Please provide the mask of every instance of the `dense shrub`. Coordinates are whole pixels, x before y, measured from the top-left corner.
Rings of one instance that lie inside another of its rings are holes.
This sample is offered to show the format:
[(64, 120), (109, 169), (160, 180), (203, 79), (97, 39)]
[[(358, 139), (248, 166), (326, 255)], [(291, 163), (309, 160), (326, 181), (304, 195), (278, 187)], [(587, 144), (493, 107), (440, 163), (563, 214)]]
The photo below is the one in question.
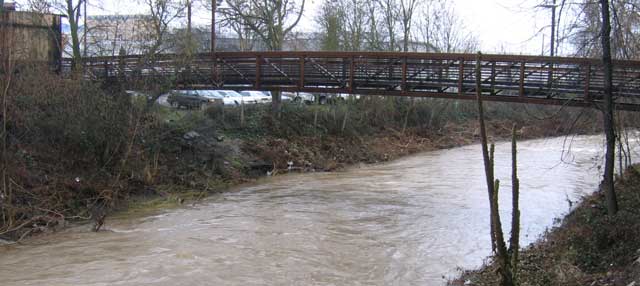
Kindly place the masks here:
[(125, 148), (133, 107), (128, 96), (124, 93), (107, 94), (97, 86), (84, 81), (60, 80), (57, 75), (35, 69), (22, 71), (13, 81), (8, 95), (8, 124), (10, 128), (10, 135), (21, 144), (44, 146), (53, 153), (58, 154), (62, 161), (106, 165), (115, 163)]
[(125, 192), (120, 192), (124, 187), (120, 174), (124, 173), (126, 158), (130, 156), (133, 134), (139, 124), (141, 106), (133, 103), (131, 97), (117, 88), (109, 89), (92, 84), (88, 81), (64, 79), (44, 68), (32, 67), (21, 67), (9, 81), (5, 80), (2, 84), (10, 83), (6, 97), (6, 114), (0, 117), (7, 126), (6, 141), (7, 152), (1, 159), (4, 177), (0, 202), (0, 235), (15, 239), (31, 232), (61, 224), (70, 217), (86, 217), (89, 209), (109, 205)]

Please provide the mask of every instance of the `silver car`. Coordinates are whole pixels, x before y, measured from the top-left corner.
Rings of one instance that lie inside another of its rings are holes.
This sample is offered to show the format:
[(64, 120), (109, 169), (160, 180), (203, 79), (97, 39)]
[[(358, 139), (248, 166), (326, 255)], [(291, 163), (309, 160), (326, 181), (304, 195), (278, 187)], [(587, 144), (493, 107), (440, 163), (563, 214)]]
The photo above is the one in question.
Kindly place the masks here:
[(271, 93), (268, 91), (259, 91), (247, 90), (245, 91), (241, 91), (240, 94), (242, 94), (245, 99), (245, 102), (250, 101), (253, 103), (270, 103), (272, 100)]

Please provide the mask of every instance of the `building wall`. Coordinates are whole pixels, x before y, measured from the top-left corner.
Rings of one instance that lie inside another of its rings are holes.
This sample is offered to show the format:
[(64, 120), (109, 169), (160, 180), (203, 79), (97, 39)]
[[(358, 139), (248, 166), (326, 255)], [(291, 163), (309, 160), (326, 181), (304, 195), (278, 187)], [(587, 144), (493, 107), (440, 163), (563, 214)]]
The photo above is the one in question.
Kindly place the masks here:
[(33, 61), (48, 62), (57, 64), (61, 57), (61, 23), (59, 15), (45, 14), (17, 11), (5, 11), (0, 14), (0, 52), (4, 55), (11, 55), (12, 59), (23, 61)]

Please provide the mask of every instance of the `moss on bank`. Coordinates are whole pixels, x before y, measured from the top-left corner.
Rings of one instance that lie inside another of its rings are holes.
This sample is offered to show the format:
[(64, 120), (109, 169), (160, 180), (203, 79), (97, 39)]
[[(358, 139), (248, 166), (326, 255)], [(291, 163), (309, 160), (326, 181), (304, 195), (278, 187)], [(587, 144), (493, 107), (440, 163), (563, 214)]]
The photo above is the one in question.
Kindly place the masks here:
[[(640, 285), (640, 167), (636, 165), (629, 168), (616, 182), (616, 188), (620, 210), (618, 214), (612, 217), (606, 214), (603, 195), (600, 191), (585, 198), (570, 214), (565, 217), (560, 225), (549, 230), (542, 239), (521, 252), (519, 279), (521, 285)], [(493, 262), (476, 270), (464, 272), (459, 279), (452, 281), (450, 285), (498, 285), (497, 265)]]

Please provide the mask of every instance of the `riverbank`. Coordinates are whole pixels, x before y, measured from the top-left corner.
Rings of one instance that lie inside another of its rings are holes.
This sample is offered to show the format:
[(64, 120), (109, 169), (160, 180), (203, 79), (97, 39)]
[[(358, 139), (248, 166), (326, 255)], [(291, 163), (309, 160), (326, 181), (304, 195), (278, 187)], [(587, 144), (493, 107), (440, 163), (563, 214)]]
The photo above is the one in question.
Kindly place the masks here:
[[(375, 96), (349, 99), (326, 105), (285, 104), (276, 116), (271, 114), (269, 105), (249, 105), (242, 107), (212, 107), (205, 110), (178, 110), (156, 105), (144, 98), (130, 96), (122, 92), (105, 90), (89, 84), (73, 82), (60, 82), (55, 78), (42, 78), (41, 72), (32, 75), (41, 79), (42, 85), (34, 86), (26, 73), (13, 84), (9, 99), (8, 146), (6, 159), (8, 184), (3, 193), (0, 239), (14, 240), (62, 228), (70, 222), (92, 220), (98, 222), (108, 213), (163, 207), (200, 199), (208, 195), (263, 176), (294, 172), (334, 171), (353, 164), (382, 162), (423, 151), (460, 146), (477, 142), (479, 133), (477, 126), (474, 103), (435, 99), (408, 100), (401, 98)], [(586, 118), (598, 118), (599, 112), (589, 109), (537, 106), (487, 102), (488, 125), (494, 141), (509, 136), (512, 123), (519, 125), (521, 139), (599, 132), (598, 120), (579, 120)]]
[[(411, 126), (403, 132), (399, 129), (402, 121), (388, 122), (386, 126), (364, 131), (355, 127), (339, 128), (344, 124), (345, 105), (311, 106), (295, 104), (285, 106), (281, 117), (274, 123), (272, 118), (264, 117), (267, 106), (247, 106), (244, 126), (239, 126), (240, 109), (234, 108), (225, 110), (225, 124), (210, 118), (220, 119), (220, 115), (211, 115), (211, 110), (204, 112), (205, 118), (200, 111), (179, 111), (163, 108), (161, 112), (163, 120), (169, 119), (172, 125), (189, 126), (163, 140), (167, 149), (160, 152), (155, 168), (148, 171), (141, 182), (146, 191), (137, 191), (140, 195), (131, 197), (114, 208), (120, 216), (152, 211), (201, 199), (212, 193), (222, 192), (231, 187), (256, 180), (261, 177), (292, 173), (339, 171), (347, 167), (359, 164), (370, 164), (390, 161), (421, 152), (458, 147), (479, 142), (479, 128), (473, 113), (460, 118), (447, 118), (432, 126)], [(599, 126), (593, 122), (573, 122), (569, 118), (578, 114), (576, 109), (560, 115), (556, 114), (556, 108), (545, 108), (533, 107), (535, 115), (545, 114), (544, 118), (536, 118), (531, 114), (512, 118), (499, 112), (506, 109), (525, 110), (532, 106), (513, 105), (496, 103), (488, 105), (495, 117), (487, 120), (492, 142), (510, 139), (513, 123), (518, 124), (520, 138), (524, 140), (573, 134), (592, 134), (598, 132)], [(312, 123), (314, 117), (325, 117), (325, 122), (316, 124)], [(362, 112), (356, 109), (351, 115), (362, 116)], [(443, 113), (450, 112), (442, 108)]]
[[(625, 286), (640, 285), (640, 211), (640, 166), (636, 165), (627, 169), (622, 178), (617, 177), (616, 188), (620, 210), (615, 217), (606, 216), (603, 193), (597, 192), (584, 198), (571, 213), (566, 216), (559, 225), (551, 229), (537, 242), (523, 250), (520, 255), (520, 264), (519, 278), (521, 285), (598, 285)], [(477, 270), (464, 271), (458, 279), (451, 281), (449, 285), (498, 285), (497, 265), (491, 261)]]

